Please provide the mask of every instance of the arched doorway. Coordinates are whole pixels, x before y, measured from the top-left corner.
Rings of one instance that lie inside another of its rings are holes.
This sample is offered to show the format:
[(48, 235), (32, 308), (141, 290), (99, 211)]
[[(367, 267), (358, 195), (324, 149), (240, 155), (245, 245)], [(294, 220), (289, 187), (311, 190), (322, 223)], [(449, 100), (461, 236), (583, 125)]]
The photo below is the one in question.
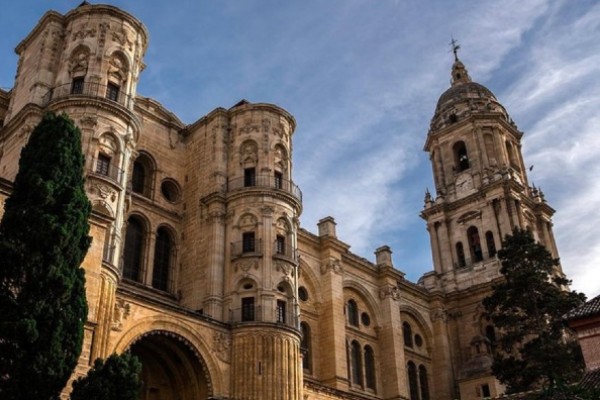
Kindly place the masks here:
[(190, 343), (184, 337), (165, 331), (151, 331), (137, 339), (130, 347), (130, 351), (139, 358), (142, 364), (142, 394), (139, 400), (207, 400), (211, 394), (211, 388), (210, 379), (204, 367), (201, 357)]

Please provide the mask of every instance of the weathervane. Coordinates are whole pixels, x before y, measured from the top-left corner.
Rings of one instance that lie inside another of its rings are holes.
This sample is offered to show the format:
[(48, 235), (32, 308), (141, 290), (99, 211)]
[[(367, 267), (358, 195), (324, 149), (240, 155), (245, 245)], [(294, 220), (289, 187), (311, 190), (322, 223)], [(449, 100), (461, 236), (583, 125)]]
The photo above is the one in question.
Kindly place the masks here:
[(454, 52), (455, 61), (458, 62), (458, 59), (457, 52), (460, 48), (460, 44), (459, 46), (458, 43), (451, 35), (451, 41), (449, 45), (452, 47), (453, 54)]

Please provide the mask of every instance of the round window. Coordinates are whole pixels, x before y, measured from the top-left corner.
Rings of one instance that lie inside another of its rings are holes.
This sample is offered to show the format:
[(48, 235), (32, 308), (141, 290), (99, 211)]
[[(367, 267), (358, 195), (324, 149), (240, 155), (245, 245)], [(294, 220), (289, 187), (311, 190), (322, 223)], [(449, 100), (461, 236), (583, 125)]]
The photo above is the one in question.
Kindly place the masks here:
[(369, 315), (365, 312), (364, 311), (361, 315), (361, 321), (364, 326), (369, 326), (370, 324), (370, 319)]
[(300, 288), (299, 286), (298, 293), (299, 299), (302, 301), (307, 301), (309, 296), (308, 297), (308, 292), (306, 288), (301, 286)]
[(253, 288), (253, 284), (251, 283), (246, 283), (243, 285), (243, 289), (248, 290), (252, 289)]
[(416, 334), (414, 338), (415, 343), (417, 347), (421, 347), (423, 345), (423, 341), (422, 337), (418, 334)]
[(161, 185), (161, 192), (165, 199), (171, 202), (175, 202), (179, 200), (180, 195), (180, 191), (178, 185), (174, 181), (168, 180), (164, 180)]

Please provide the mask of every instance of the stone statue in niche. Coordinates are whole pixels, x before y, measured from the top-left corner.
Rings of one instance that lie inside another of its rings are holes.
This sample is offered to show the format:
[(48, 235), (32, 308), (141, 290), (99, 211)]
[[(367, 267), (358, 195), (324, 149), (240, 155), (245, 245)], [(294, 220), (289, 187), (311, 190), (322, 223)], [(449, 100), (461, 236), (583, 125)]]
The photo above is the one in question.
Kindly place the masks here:
[(69, 61), (69, 73), (79, 73), (86, 74), (88, 67), (89, 53), (85, 50), (81, 50), (73, 54)]
[(257, 162), (257, 146), (255, 142), (251, 141), (246, 141), (248, 142), (243, 143), (240, 149), (240, 156), (241, 164), (251, 164)]
[(124, 80), (126, 77), (128, 71), (127, 70), (126, 64), (121, 57), (117, 55), (113, 55), (109, 61), (109, 65), (108, 74), (113, 77), (119, 80)]

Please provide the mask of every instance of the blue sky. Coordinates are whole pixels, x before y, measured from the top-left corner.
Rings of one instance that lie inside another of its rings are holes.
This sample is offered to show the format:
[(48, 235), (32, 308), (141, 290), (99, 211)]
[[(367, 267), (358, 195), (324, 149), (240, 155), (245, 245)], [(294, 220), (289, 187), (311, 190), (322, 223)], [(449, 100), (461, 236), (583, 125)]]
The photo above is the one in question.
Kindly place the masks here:
[[(116, 0), (110, 3), (129, 11), (147, 26), (151, 37), (137, 93), (156, 99), (189, 124), (217, 107), (230, 107), (241, 99), (278, 104), (294, 115), (298, 124), (294, 139), (294, 179), (305, 193), (301, 226), (315, 233), (317, 220), (332, 215), (338, 224), (338, 237), (352, 246), (351, 251), (374, 261), (373, 250), (386, 243), (393, 249), (394, 265), (414, 281), (431, 268), (429, 239), (420, 216), (425, 188), (433, 188), (428, 156), (422, 149), (438, 97), (449, 87), (452, 56), (448, 44), (452, 36), (461, 43), (460, 57), (473, 79), (492, 90), (524, 134), (523, 149), (526, 164), (535, 166), (528, 179), (544, 190), (547, 200), (556, 210), (554, 228), (564, 270), (573, 281), (573, 287), (591, 297), (600, 294), (600, 144), (600, 2), (581, 0), (430, 1), (376, 0), (326, 0), (280, 1), (270, 0), (136, 0)], [(3, 20), (0, 26), (0, 88), (12, 88), (17, 60), (13, 50), (48, 8), (65, 13), (81, 1), (20, 0), (3, 4)]]

